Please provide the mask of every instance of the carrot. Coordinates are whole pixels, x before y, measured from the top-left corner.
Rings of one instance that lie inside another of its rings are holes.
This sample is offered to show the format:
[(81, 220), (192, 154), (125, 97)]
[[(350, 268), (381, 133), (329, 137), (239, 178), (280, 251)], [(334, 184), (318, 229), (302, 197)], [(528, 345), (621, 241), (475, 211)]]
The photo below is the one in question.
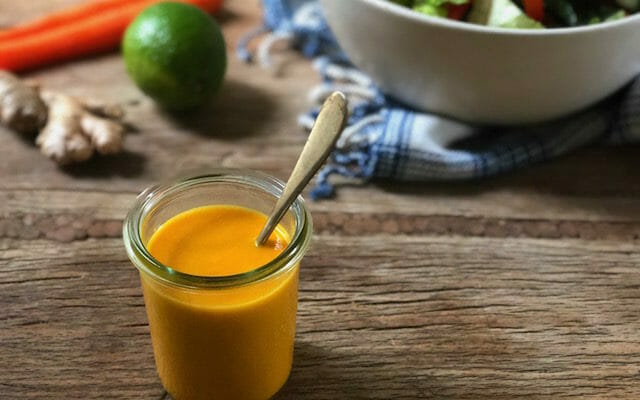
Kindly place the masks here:
[(523, 4), (525, 12), (528, 16), (538, 21), (542, 21), (544, 18), (544, 0), (523, 0)]
[(68, 23), (74, 22), (81, 18), (121, 6), (131, 2), (131, 0), (101, 0), (87, 3), (51, 14), (39, 19), (14, 27), (0, 31), (0, 40), (22, 37), (37, 32), (61, 26)]
[[(151, 0), (133, 1), (129, 0), (128, 4), (97, 12), (67, 23), (38, 31), (11, 39), (0, 39), (0, 69), (5, 69), (13, 71), (22, 71), (86, 55), (94, 54), (115, 49), (119, 46), (125, 29), (138, 13), (148, 6), (162, 0)], [(219, 9), (222, 4), (222, 0), (176, 0), (195, 5), (208, 12), (213, 12)]]

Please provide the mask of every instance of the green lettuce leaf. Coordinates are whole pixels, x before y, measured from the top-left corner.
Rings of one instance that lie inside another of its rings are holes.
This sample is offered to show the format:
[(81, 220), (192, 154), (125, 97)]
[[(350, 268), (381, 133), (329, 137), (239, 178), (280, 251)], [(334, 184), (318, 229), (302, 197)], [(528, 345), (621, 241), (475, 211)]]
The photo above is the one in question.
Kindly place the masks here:
[(412, 7), (414, 1), (412, 0), (389, 0), (390, 2), (406, 7)]
[(472, 3), (472, 7), (468, 18), (468, 22), (495, 27), (523, 29), (540, 29), (545, 27), (541, 23), (529, 17), (514, 3), (510, 0), (476, 0)]
[(446, 6), (442, 5), (434, 5), (427, 2), (419, 5), (413, 5), (413, 10), (430, 16), (441, 17), (447, 17), (447, 10)]
[(446, 17), (448, 10), (446, 5), (449, 4), (462, 5), (470, 2), (470, 0), (414, 0), (412, 9), (416, 11), (427, 15), (439, 17)]

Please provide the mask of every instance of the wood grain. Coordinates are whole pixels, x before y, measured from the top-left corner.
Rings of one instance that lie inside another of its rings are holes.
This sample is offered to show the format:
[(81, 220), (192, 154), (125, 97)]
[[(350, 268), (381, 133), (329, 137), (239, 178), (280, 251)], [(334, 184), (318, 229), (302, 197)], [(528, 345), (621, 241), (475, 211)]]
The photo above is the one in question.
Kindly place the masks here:
[[(639, 147), (596, 147), (519, 172), (479, 182), (418, 184), (344, 182), (336, 199), (310, 204), (315, 226), (313, 245), (302, 266), (294, 370), (278, 399), (392, 398), (405, 399), (561, 399), (640, 399), (640, 212)], [(0, 364), (0, 399), (167, 399), (156, 375), (137, 273), (127, 259), (120, 239), (122, 219), (141, 189), (186, 170), (218, 166), (254, 168), (286, 179), (307, 137), (295, 124), (297, 114), (307, 109), (306, 90), (318, 80), (308, 61), (285, 49), (275, 55), (281, 75), (237, 62), (232, 54), (237, 38), (260, 21), (257, 1), (232, 0), (220, 18), (230, 55), (227, 79), (220, 95), (201, 113), (174, 116), (160, 111), (129, 82), (119, 54), (106, 54), (29, 73), (47, 87), (123, 104), (134, 131), (127, 136), (123, 155), (96, 159), (83, 166), (60, 169), (42, 157), (29, 141), (0, 127)], [(0, 1), (0, 26), (7, 26), (82, 0), (54, 0), (41, 3)]]
[[(382, 203), (363, 203), (359, 211), (356, 203), (349, 203), (346, 198), (340, 202), (340, 209), (336, 211), (334, 202), (310, 203), (314, 218), (315, 231), (323, 233), (327, 232), (348, 236), (357, 236), (362, 234), (449, 235), (491, 237), (580, 238), (587, 240), (604, 239), (614, 239), (624, 241), (638, 241), (640, 237), (640, 222), (632, 212), (636, 206), (631, 205), (626, 209), (629, 215), (625, 220), (623, 212), (616, 215), (605, 213), (601, 215), (580, 210), (562, 215), (543, 213), (532, 212), (535, 197), (511, 196), (511, 211), (505, 207), (491, 207), (491, 202), (498, 196), (494, 194), (481, 200), (461, 199), (469, 209), (465, 212), (447, 207), (442, 201), (429, 196), (413, 214), (395, 204), (386, 206)], [(0, 237), (29, 239), (44, 238), (61, 241), (105, 237), (119, 237), (121, 233), (121, 222), (135, 198), (134, 193), (54, 190), (0, 190)], [(369, 200), (379, 200), (376, 192), (369, 191)], [(412, 206), (406, 197), (397, 201)], [(349, 194), (358, 195), (358, 190), (354, 189)], [(526, 204), (514, 207), (519, 200)]]
[[(385, 236), (353, 237), (318, 235), (301, 271), (300, 299), (294, 373), (279, 398), (485, 398), (504, 399), (522, 396), (551, 399), (571, 395), (582, 398), (599, 398), (607, 394), (632, 398), (639, 395), (640, 320), (636, 309), (640, 298), (640, 278), (636, 271), (640, 256), (636, 246), (604, 241), (556, 241), (552, 240)], [(94, 239), (64, 243), (4, 239), (1, 243), (3, 256), (0, 266), (3, 350), (0, 354), (0, 365), (12, 366), (2, 373), (2, 398), (58, 398), (62, 392), (68, 398), (157, 398), (162, 392), (154, 371), (147, 326), (136, 272), (125, 257), (120, 239)]]

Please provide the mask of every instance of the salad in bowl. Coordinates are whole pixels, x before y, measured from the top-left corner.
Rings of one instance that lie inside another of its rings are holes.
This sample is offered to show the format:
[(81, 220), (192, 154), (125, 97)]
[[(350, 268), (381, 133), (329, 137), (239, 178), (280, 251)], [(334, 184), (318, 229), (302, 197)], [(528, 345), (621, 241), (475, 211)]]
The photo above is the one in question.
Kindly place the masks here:
[(419, 13), (432, 16), (496, 27), (522, 29), (537, 29), (588, 25), (618, 20), (638, 11), (640, 7), (640, 0), (469, 0), (387, 0), (409, 8)]
[[(384, 94), (414, 108), (448, 116), (473, 123), (507, 125), (539, 122), (564, 116), (583, 109), (614, 93), (640, 74), (640, 13), (633, 13), (637, 0), (393, 0), (319, 0), (323, 7), (327, 21), (339, 44), (351, 62), (370, 77)], [(554, 14), (557, 4), (571, 5), (575, 16), (568, 24)], [(531, 11), (531, 3), (536, 3), (538, 11)], [(460, 6), (468, 8), (458, 12)], [(583, 9), (580, 5), (591, 5)]]

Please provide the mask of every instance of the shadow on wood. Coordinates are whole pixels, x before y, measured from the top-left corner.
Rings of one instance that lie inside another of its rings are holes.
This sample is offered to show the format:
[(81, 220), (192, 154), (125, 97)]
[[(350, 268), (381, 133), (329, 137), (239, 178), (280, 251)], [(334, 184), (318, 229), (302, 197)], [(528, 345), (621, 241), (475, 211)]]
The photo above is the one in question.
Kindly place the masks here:
[[(401, 390), (388, 389), (380, 390), (381, 376), (388, 377), (394, 373), (392, 362), (385, 360), (383, 354), (378, 361), (362, 365), (357, 355), (352, 354), (357, 348), (343, 351), (335, 348), (325, 348), (321, 346), (297, 340), (295, 346), (293, 369), (286, 384), (273, 398), (274, 400), (295, 399), (325, 399), (329, 398), (358, 399), (367, 398), (371, 399), (396, 398), (391, 392), (402, 398), (422, 398), (427, 399), (436, 398), (428, 391), (432, 384), (420, 374), (424, 372), (416, 370), (415, 384), (405, 384)], [(366, 367), (366, 373), (363, 372)]]
[(108, 178), (114, 176), (129, 178), (137, 177), (143, 174), (146, 161), (146, 156), (126, 150), (122, 152), (117, 154), (106, 156), (94, 155), (94, 157), (86, 162), (78, 164), (73, 164), (61, 167), (60, 169), (71, 176), (78, 178), (86, 177), (93, 178)]
[(181, 112), (172, 112), (165, 110), (159, 111), (181, 127), (193, 133), (218, 139), (232, 141), (257, 134), (260, 130), (259, 126), (272, 117), (275, 105), (273, 100), (261, 89), (236, 80), (226, 80), (219, 93), (214, 96), (211, 102), (197, 109)]
[(215, 16), (214, 14), (214, 19), (221, 25), (223, 25), (230, 22), (235, 22), (240, 16), (235, 12), (223, 6), (223, 7)]

